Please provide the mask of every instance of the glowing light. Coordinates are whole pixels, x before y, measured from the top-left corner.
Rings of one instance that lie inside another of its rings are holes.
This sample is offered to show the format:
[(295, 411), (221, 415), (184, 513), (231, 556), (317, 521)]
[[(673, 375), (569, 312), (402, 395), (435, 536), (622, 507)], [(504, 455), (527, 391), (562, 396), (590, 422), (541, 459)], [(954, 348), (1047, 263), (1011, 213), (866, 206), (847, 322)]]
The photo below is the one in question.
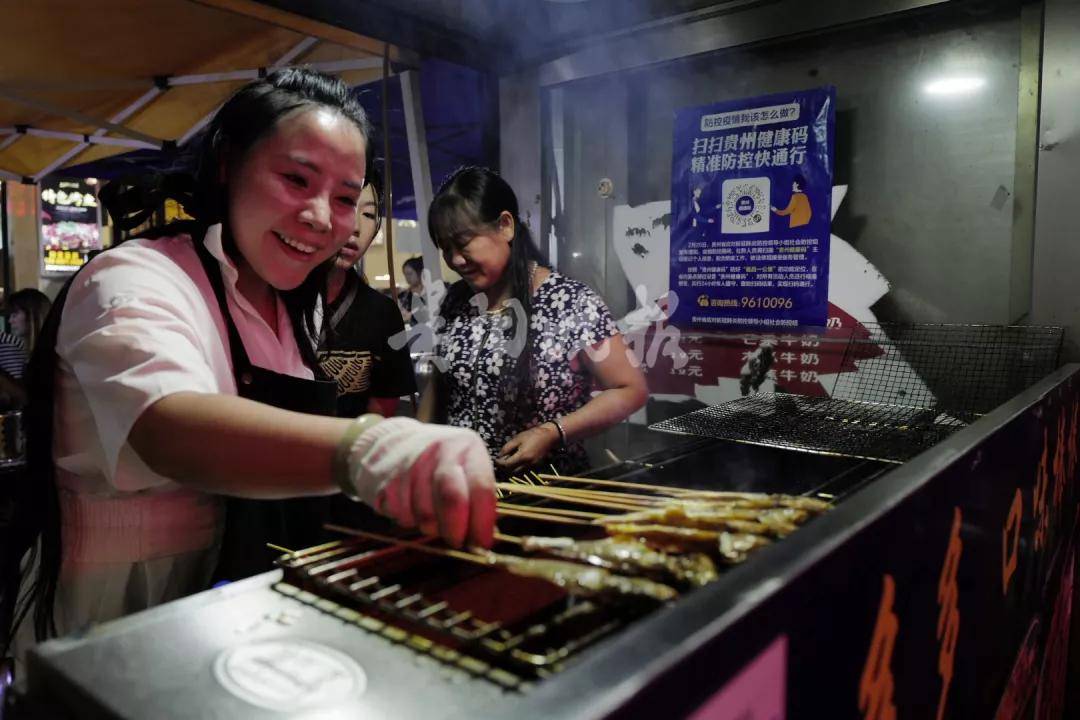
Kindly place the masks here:
[(941, 78), (930, 82), (923, 88), (928, 95), (956, 95), (969, 94), (978, 90), (986, 85), (986, 79), (977, 77), (951, 77), (947, 78)]

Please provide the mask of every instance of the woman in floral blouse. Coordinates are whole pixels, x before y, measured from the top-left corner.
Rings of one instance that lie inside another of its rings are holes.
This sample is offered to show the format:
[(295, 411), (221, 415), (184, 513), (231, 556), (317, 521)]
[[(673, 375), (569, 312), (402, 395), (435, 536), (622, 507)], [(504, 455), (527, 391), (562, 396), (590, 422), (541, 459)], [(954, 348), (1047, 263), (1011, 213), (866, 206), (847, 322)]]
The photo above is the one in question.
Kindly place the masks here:
[(584, 469), (586, 460), (580, 441), (625, 419), (646, 402), (647, 386), (602, 299), (589, 288), (546, 267), (518, 213), (517, 199), (509, 185), (490, 169), (471, 167), (459, 170), (442, 185), (429, 210), (429, 229), (448, 264), (464, 278), (449, 289), (440, 309), (436, 378), (428, 387), (420, 407), (419, 417), (474, 429), (482, 436), (498, 469), (508, 473), (539, 465), (555, 465), (562, 473)]

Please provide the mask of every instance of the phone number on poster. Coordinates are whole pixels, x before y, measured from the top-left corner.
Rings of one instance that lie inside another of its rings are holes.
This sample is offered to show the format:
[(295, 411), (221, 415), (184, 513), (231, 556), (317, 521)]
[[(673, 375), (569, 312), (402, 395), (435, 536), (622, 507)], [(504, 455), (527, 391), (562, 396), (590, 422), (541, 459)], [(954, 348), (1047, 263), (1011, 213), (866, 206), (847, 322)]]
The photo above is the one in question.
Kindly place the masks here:
[(792, 298), (778, 297), (747, 297), (745, 296), (740, 299), (741, 307), (752, 309), (790, 309), (794, 306)]

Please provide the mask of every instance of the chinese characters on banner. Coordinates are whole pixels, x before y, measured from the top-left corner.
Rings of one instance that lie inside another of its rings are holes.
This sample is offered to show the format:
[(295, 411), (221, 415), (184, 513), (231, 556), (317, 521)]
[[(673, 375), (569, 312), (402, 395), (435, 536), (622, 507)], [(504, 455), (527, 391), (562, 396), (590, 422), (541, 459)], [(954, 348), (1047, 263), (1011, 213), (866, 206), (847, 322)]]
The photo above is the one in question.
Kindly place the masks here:
[(92, 186), (82, 180), (48, 178), (41, 182), (41, 213), (40, 217), (43, 259), (43, 275), (54, 275), (74, 272), (85, 263), (90, 252), (101, 248), (101, 235), (97, 200)]
[(826, 325), (828, 302), (828, 276), (835, 113), (835, 88), (825, 88), (733, 101), (678, 111), (675, 121), (671, 216), (670, 286), (680, 299), (672, 320), (678, 327), (776, 329)]

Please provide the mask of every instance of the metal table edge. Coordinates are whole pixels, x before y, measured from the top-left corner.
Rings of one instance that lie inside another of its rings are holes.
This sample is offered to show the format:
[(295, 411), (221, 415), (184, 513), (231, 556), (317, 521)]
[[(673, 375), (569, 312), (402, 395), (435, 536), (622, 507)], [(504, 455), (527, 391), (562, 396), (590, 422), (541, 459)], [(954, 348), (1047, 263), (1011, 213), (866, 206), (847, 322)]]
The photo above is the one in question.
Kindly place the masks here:
[[(753, 562), (734, 568), (717, 581), (648, 618), (588, 653), (573, 669), (543, 683), (523, 699), (515, 714), (525, 717), (548, 717), (603, 718), (632, 703), (635, 696), (690, 654), (738, 622), (794, 578), (806, 572), (879, 520), (898, 504), (1052, 392), (1068, 378), (1080, 372), (1080, 362), (1065, 365), (968, 426), (852, 495), (849, 499), (781, 543), (758, 551)], [(656, 658), (642, 664), (638, 657), (647, 649), (658, 650)], [(724, 605), (725, 595), (735, 599), (718, 615), (715, 607)], [(747, 652), (747, 662), (755, 653)]]

